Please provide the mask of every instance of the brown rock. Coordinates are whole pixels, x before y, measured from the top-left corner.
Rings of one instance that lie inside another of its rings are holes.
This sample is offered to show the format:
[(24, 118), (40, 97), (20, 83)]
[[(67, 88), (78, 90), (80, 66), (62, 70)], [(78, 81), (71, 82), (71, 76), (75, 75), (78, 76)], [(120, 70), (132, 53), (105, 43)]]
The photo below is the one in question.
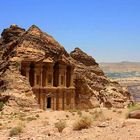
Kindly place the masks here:
[(130, 117), (128, 118), (140, 119), (140, 110), (136, 110), (131, 112), (130, 112), (128, 116)]
[(21, 61), (24, 60), (32, 60), (37, 61), (49, 58), (55, 62), (61, 60), (66, 63), (74, 66), (75, 68), (74, 73), (75, 77), (74, 79), (75, 85), (76, 91), (75, 89), (76, 94), (75, 99), (77, 109), (78, 108), (91, 108), (99, 106), (100, 104), (109, 102), (113, 107), (117, 107), (118, 101), (121, 106), (126, 102), (130, 95), (126, 94), (118, 83), (112, 82), (106, 77), (101, 69), (95, 59), (88, 55), (84, 52), (78, 48), (75, 48), (69, 55), (66, 51), (63, 46), (62, 46), (51, 36), (46, 33), (42, 32), (37, 26), (33, 25), (27, 30), (21, 28), (16, 25), (13, 25), (9, 28), (3, 30), (2, 36), (0, 40), (0, 89), (2, 94), (4, 90), (6, 91), (10, 88), (9, 94), (11, 93), (13, 94), (9, 96), (14, 96), (13, 100), (14, 99), (18, 106), (24, 106), (24, 104), (28, 106), (36, 104), (32, 90), (32, 89), (28, 81), (25, 77), (21, 75), (20, 69)]

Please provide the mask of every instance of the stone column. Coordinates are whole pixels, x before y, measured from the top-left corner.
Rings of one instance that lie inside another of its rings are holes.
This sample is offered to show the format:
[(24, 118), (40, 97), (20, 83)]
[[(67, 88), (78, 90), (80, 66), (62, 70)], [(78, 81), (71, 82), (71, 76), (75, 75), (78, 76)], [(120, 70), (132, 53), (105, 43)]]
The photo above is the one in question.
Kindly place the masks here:
[(51, 85), (53, 86), (53, 85), (54, 77), (53, 79), (54, 75), (53, 77), (54, 72), (53, 68), (53, 64), (52, 63), (51, 68), (52, 77), (52, 81)]
[(65, 90), (64, 95), (64, 100), (63, 98), (64, 102), (64, 108), (66, 111), (67, 107), (66, 100), (66, 96), (67, 92)]
[(73, 109), (75, 106), (75, 92), (73, 91), (71, 91), (71, 108)]
[(62, 101), (63, 103), (62, 98), (62, 94), (60, 90), (59, 92), (59, 102), (58, 109), (61, 110), (62, 110)]
[(72, 68), (71, 72), (70, 85), (72, 88), (74, 85), (74, 77), (73, 70)]
[(54, 102), (53, 109), (56, 110), (56, 93), (54, 93), (54, 97), (53, 98)]
[(40, 105), (41, 109), (44, 109), (44, 97), (42, 93), (40, 93)]
[(48, 83), (47, 79), (48, 81), (47, 74), (47, 68), (45, 66), (45, 88), (47, 85), (47, 81)]
[(56, 92), (56, 110), (59, 110), (59, 93), (57, 89)]
[(59, 77), (58, 86), (61, 86), (61, 70), (59, 68)]
[(64, 85), (66, 88), (66, 68), (64, 71)]
[(54, 107), (54, 98), (55, 97), (51, 96), (51, 108), (53, 111)]
[(43, 80), (42, 75), (43, 70), (41, 66), (40, 73), (40, 84), (41, 88), (42, 86), (43, 81), (41, 80)]

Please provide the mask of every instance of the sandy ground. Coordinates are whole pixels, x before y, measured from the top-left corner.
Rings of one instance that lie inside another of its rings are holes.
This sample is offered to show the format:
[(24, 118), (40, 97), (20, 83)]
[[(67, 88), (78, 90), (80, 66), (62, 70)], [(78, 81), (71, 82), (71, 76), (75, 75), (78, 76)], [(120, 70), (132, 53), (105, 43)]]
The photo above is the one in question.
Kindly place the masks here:
[[(0, 118), (0, 140), (140, 140), (140, 120), (132, 119), (126, 119), (126, 117), (127, 109), (112, 109), (108, 110), (108, 109), (103, 108), (101, 109), (94, 109), (82, 111), (77, 110), (63, 111), (53, 111), (49, 110), (47, 111), (43, 111), (39, 110), (30, 112), (19, 112), (10, 114), (5, 114), (1, 113)], [(73, 130), (74, 124), (83, 116), (87, 116), (93, 120), (91, 125), (88, 129), (84, 129), (77, 131)], [(15, 136), (10, 137), (9, 135), (10, 131), (16, 126), (18, 126), (22, 127), (22, 132)], [(61, 120), (66, 122), (66, 126), (63, 130), (61, 134), (55, 126), (56, 121), (57, 122)], [(101, 113), (98, 113), (98, 117), (94, 117), (97, 112)]]

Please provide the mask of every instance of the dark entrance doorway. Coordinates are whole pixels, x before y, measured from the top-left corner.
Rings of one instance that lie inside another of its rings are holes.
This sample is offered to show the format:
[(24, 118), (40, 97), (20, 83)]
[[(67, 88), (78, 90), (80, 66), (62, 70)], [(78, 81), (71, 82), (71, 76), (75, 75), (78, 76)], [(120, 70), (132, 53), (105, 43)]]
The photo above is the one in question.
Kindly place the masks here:
[(47, 108), (51, 108), (51, 97), (47, 97)]

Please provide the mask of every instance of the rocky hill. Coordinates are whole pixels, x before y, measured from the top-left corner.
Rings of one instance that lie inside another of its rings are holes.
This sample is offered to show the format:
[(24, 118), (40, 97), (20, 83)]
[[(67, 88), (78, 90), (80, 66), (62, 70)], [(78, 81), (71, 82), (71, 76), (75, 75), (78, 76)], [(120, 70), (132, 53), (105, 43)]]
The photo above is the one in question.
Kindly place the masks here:
[(106, 75), (110, 78), (116, 81), (121, 84), (122, 87), (126, 87), (131, 95), (132, 95), (135, 101), (136, 102), (140, 102), (140, 62), (121, 62), (119, 63), (101, 63), (100, 65)]
[(100, 63), (100, 65), (104, 72), (133, 72), (131, 71), (135, 72), (133, 71), (137, 72), (140, 72), (140, 62), (119, 62), (117, 63)]
[(74, 79), (76, 90), (76, 108), (91, 108), (96, 107), (101, 105), (105, 106), (122, 107), (127, 104), (125, 103), (129, 100), (130, 96), (128, 92), (123, 90), (119, 84), (115, 82), (111, 82), (104, 74), (97, 63), (96, 63), (95, 59), (88, 55), (78, 48), (75, 48), (69, 55), (67, 52), (53, 37), (44, 32), (40, 30), (37, 26), (33, 25), (27, 30), (21, 28), (16, 25), (11, 25), (10, 28), (4, 29), (1, 35), (0, 44), (0, 91), (1, 89), (0, 96), (0, 101), (3, 101), (7, 106), (5, 107), (13, 107), (13, 106), (22, 108), (29, 107), (33, 107), (37, 106), (32, 89), (26, 77), (22, 76), (20, 70), (20, 65), (22, 60), (28, 59), (32, 59), (38, 61), (46, 58), (50, 58), (56, 61), (61, 58), (64, 62), (72, 64), (75, 68), (74, 72), (75, 74), (75, 79)]

